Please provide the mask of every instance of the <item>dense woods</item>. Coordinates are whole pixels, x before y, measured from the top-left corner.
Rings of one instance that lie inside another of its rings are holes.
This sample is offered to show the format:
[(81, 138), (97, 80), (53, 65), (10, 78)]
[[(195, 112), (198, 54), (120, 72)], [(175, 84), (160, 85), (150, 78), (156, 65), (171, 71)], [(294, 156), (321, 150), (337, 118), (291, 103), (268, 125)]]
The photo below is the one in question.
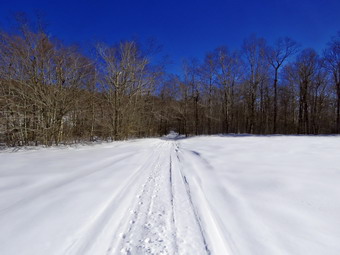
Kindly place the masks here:
[(152, 58), (135, 41), (126, 41), (113, 45), (97, 44), (94, 48), (94, 54), (90, 57), (74, 46), (66, 46), (54, 39), (41, 29), (32, 29), (23, 24), (17, 32), (0, 31), (0, 142), (9, 146), (28, 145), (48, 145), (83, 141), (106, 140), (118, 140), (133, 137), (159, 136), (167, 133), (171, 130), (187, 135), (227, 133), (274, 134), (340, 134), (340, 34), (331, 39), (321, 54), (312, 49), (304, 49), (291, 38), (280, 38), (273, 44), (266, 43), (265, 39), (253, 35), (247, 38), (238, 50), (230, 51), (225, 45), (207, 53), (203, 60), (188, 60), (183, 62), (183, 71), (181, 75), (168, 74), (163, 67), (151, 62)]

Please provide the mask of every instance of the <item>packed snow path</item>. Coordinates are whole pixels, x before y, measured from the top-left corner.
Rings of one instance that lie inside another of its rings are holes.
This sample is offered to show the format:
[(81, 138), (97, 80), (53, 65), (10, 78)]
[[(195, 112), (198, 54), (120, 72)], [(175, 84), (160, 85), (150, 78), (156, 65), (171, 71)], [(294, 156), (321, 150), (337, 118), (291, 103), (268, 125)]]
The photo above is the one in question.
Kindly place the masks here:
[(145, 170), (145, 181), (132, 206), (130, 212), (130, 217), (127, 217), (128, 223), (122, 219), (122, 223), (118, 230), (121, 240), (114, 240), (112, 251), (113, 254), (121, 253), (128, 254), (210, 254), (198, 216), (194, 205), (193, 205), (189, 186), (179, 167), (178, 149), (174, 150), (176, 146), (174, 142), (164, 142), (157, 148), (158, 152)]
[(163, 139), (146, 139), (66, 149), (56, 148), (0, 153), (0, 254), (8, 255), (21, 254), (97, 254), (111, 255), (118, 254), (308, 254), (340, 254), (340, 184), (340, 137), (279, 137), (201, 137), (181, 140)]

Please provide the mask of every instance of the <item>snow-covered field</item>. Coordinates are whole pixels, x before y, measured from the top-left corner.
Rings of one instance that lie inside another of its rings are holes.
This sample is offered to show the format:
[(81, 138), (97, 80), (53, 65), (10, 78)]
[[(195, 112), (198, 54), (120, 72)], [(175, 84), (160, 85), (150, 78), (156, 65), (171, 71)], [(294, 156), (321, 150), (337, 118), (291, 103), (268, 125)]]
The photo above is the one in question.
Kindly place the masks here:
[(340, 136), (323, 137), (285, 136), (262, 137), (248, 136), (223, 137), (213, 136), (177, 140), (165, 139), (144, 139), (73, 148), (55, 148), (25, 151), (0, 153), (0, 255), (103, 254), (107, 255), (118, 254), (253, 254), (265, 255), (282, 254), (307, 254), (340, 255)]

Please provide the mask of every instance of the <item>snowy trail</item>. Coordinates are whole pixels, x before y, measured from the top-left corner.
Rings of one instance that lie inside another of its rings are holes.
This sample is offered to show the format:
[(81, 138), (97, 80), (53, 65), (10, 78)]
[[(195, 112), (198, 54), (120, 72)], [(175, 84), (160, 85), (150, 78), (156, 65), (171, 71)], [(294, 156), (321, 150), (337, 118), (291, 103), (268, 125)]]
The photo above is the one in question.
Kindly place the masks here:
[(115, 236), (120, 236), (121, 240), (115, 240), (109, 254), (118, 254), (119, 252), (123, 254), (210, 254), (203, 232), (192, 201), (188, 185), (180, 170), (178, 160), (173, 160), (175, 149), (175, 142), (166, 141), (159, 150), (159, 154), (155, 160), (150, 165), (150, 170), (140, 192), (138, 193), (130, 211), (131, 216), (128, 218), (128, 222), (124, 222), (120, 228), (121, 232)]
[[(169, 170), (168, 163), (164, 158), (168, 156), (166, 152), (167, 144), (163, 144), (159, 151), (158, 155), (150, 165), (146, 180), (142, 187), (141, 191), (136, 196), (137, 199), (132, 206), (131, 214), (127, 226), (123, 226), (124, 230), (120, 234), (122, 240), (117, 249), (126, 254), (159, 254), (163, 252), (166, 254), (174, 254), (176, 245), (176, 236), (174, 235), (173, 214), (173, 209), (171, 205), (171, 192), (169, 184)], [(113, 254), (118, 254), (115, 248)]]
[(51, 148), (32, 151), (6, 152), (0, 153), (0, 254), (9, 255), (23, 254), (32, 255), (58, 254), (79, 255), (102, 254), (106, 255), (125, 254), (189, 254), (202, 255), (219, 254), (228, 255), (315, 254), (340, 255), (340, 202), (338, 198), (340, 194), (340, 141), (339, 137), (284, 137), (200, 137), (180, 140), (162, 139), (144, 139), (68, 149)]

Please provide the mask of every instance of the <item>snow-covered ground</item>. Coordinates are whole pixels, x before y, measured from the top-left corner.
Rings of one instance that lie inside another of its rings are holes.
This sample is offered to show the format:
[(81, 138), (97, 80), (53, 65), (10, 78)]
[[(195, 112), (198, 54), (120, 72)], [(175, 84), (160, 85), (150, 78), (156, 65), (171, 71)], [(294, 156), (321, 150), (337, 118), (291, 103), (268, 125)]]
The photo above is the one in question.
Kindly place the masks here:
[(318, 137), (277, 136), (267, 137), (244, 136), (226, 137), (211, 136), (186, 139), (144, 139), (73, 148), (55, 148), (25, 151), (0, 153), (0, 255), (103, 254), (107, 255), (118, 254), (257, 254), (261, 255), (286, 254), (340, 254), (340, 136)]

